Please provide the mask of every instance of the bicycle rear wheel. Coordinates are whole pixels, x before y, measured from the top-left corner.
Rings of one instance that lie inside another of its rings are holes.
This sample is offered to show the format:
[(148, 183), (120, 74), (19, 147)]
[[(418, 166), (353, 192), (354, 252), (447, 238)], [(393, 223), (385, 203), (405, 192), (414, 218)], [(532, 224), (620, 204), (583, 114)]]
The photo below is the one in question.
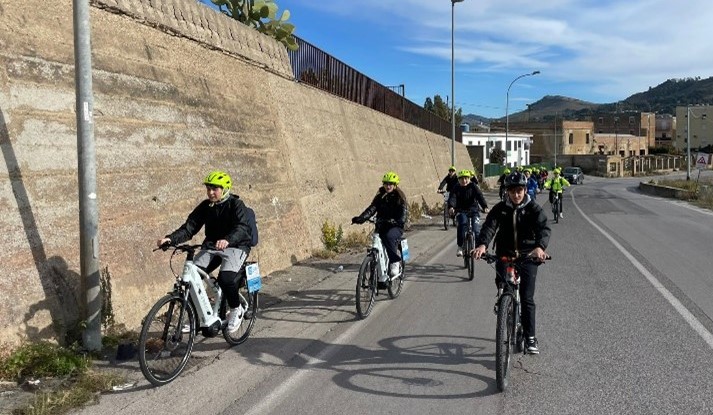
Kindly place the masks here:
[[(242, 321), (237, 330), (230, 332), (227, 329), (227, 324), (223, 329), (223, 335), (228, 344), (233, 346), (238, 345), (246, 341), (250, 334), (256, 320), (258, 308), (258, 291), (251, 293), (248, 290), (246, 280), (243, 279), (242, 283), (239, 286), (239, 294), (241, 305), (246, 308)], [(225, 304), (227, 307), (227, 301), (223, 298)]]
[(139, 340), (139, 362), (142, 372), (148, 381), (154, 385), (159, 386), (166, 384), (174, 380), (185, 367), (190, 356), (195, 338), (196, 328), (196, 316), (192, 305), (176, 295), (170, 294), (160, 299), (152, 308), (144, 319)]
[(469, 232), (466, 237), (466, 248), (464, 252), (464, 258), (466, 262), (466, 266), (468, 270), (468, 278), (471, 282), (474, 278), (475, 274), (475, 261), (470, 252), (474, 250), (475, 246), (474, 236), (472, 232)]
[(510, 295), (506, 294), (500, 297), (498, 307), (496, 331), (496, 381), (498, 390), (502, 392), (508, 387), (508, 377), (510, 365), (511, 349), (511, 339), (514, 310), (513, 309), (513, 299)]
[(376, 261), (373, 254), (369, 254), (363, 261), (359, 269), (356, 287), (356, 310), (359, 318), (362, 319), (366, 318), (370, 313), (374, 304), (377, 279)]

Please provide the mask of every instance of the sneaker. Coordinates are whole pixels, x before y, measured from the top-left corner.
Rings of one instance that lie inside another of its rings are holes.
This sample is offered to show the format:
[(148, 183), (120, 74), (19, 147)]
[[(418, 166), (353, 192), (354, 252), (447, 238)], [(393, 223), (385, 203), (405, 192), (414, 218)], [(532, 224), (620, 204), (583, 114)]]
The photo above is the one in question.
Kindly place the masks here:
[(563, 213), (560, 213), (559, 216), (561, 218), (563, 218)]
[(228, 323), (227, 330), (231, 333), (237, 330), (240, 326), (245, 313), (245, 309), (241, 304), (240, 306), (231, 310), (228, 317)]
[(463, 251), (462, 247), (459, 246), (457, 250), (457, 257), (462, 257), (463, 255)]
[(529, 354), (539, 354), (538, 342), (537, 341), (536, 337), (532, 336), (526, 339), (525, 344), (526, 352)]
[(394, 262), (389, 265), (389, 274), (392, 278), (399, 275), (401, 270), (400, 269), (401, 262), (400, 261), (398, 262)]

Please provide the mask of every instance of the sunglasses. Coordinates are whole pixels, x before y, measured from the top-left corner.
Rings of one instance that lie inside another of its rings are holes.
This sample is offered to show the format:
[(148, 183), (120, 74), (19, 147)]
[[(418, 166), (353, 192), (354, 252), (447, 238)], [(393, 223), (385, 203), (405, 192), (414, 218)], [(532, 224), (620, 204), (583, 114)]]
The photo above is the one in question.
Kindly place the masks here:
[(384, 186), (389, 185), (394, 185), (394, 186), (397, 184), (390, 182), (384, 182), (382, 183)]

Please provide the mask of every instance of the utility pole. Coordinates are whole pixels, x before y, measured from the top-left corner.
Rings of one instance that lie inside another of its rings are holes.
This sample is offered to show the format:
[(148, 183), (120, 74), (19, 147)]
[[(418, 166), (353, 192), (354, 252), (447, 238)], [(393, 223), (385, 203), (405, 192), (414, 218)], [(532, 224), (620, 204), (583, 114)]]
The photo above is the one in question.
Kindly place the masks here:
[(94, 351), (101, 350), (101, 308), (102, 304), (99, 263), (98, 216), (96, 185), (96, 167), (93, 125), (93, 111), (91, 45), (89, 13), (89, 0), (73, 0), (74, 51), (75, 59), (75, 79), (78, 163), (80, 242), (80, 265), (82, 291), (85, 296), (85, 305), (82, 315), (86, 325), (82, 337), (83, 345), (87, 350)]

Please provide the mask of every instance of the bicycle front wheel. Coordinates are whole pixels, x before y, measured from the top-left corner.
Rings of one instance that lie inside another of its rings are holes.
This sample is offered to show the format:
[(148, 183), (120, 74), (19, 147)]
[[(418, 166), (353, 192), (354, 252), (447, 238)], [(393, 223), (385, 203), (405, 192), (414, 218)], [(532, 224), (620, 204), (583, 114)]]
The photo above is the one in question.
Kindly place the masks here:
[(141, 333), (139, 339), (139, 362), (142, 372), (148, 381), (154, 385), (159, 386), (166, 384), (174, 380), (186, 366), (191, 353), (196, 331), (196, 316), (193, 308), (190, 303), (177, 295), (169, 294), (160, 299), (153, 307), (143, 321)]
[[(223, 335), (226, 341), (232, 346), (239, 345), (247, 340), (254, 326), (257, 317), (258, 307), (258, 295), (259, 291), (249, 292), (246, 281), (244, 280), (239, 289), (239, 297), (242, 306), (246, 308), (243, 318), (239, 326), (236, 330), (231, 332), (227, 330), (227, 324), (223, 329)], [(226, 302), (225, 306), (227, 306), (227, 302), (224, 297), (222, 300)]]
[(464, 258), (466, 262), (466, 266), (468, 270), (468, 278), (471, 282), (474, 278), (475, 274), (475, 261), (471, 253), (475, 248), (474, 243), (475, 245), (474, 236), (472, 232), (467, 235), (465, 246), (466, 244), (466, 249), (464, 253)]
[(552, 210), (555, 222), (558, 223), (559, 219), (559, 199), (557, 199), (552, 205)]
[(363, 261), (359, 269), (356, 287), (356, 310), (359, 318), (362, 319), (366, 318), (370, 313), (374, 305), (377, 280), (376, 262), (372, 254), (369, 254)]
[(450, 219), (448, 211), (448, 207), (447, 202), (444, 207), (443, 215), (443, 219), (444, 229), (447, 230), (448, 230), (448, 224)]
[(498, 390), (502, 392), (508, 387), (508, 377), (510, 365), (511, 349), (511, 335), (513, 332), (514, 311), (513, 306), (513, 298), (508, 294), (500, 296), (498, 307), (496, 331), (496, 381)]

